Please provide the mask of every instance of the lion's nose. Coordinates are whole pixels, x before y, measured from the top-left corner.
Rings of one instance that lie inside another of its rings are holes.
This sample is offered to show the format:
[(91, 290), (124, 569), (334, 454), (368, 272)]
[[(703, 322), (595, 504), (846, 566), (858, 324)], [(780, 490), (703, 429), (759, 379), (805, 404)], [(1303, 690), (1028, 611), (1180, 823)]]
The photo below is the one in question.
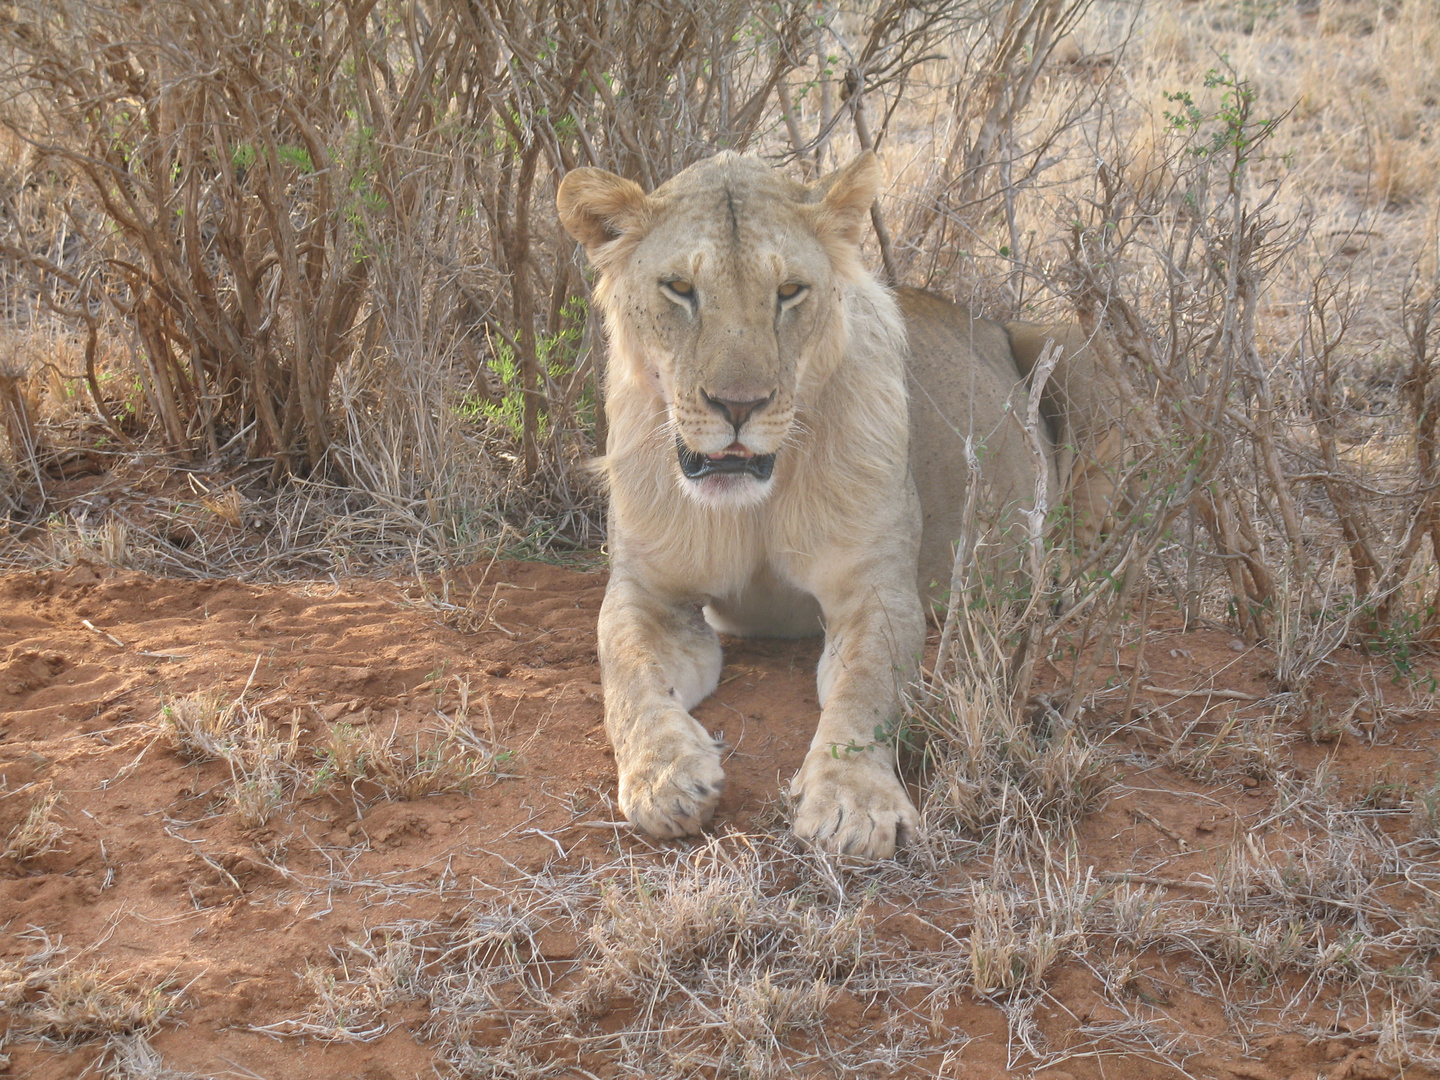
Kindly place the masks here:
[(765, 397), (742, 400), (711, 394), (702, 390), (702, 395), (707, 404), (725, 417), (738, 435), (741, 428), (751, 415), (771, 402), (774, 397), (774, 392)]

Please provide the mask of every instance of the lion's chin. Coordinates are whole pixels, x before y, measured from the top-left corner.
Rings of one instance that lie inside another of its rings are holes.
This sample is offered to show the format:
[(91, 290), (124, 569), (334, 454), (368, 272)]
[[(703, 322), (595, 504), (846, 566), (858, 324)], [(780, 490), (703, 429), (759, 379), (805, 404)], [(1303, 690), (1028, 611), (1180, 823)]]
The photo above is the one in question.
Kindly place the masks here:
[(773, 485), (773, 481), (756, 479), (748, 474), (729, 473), (706, 476), (698, 480), (683, 478), (678, 482), (687, 497), (703, 506), (714, 509), (734, 508), (757, 505), (765, 501), (770, 495)]

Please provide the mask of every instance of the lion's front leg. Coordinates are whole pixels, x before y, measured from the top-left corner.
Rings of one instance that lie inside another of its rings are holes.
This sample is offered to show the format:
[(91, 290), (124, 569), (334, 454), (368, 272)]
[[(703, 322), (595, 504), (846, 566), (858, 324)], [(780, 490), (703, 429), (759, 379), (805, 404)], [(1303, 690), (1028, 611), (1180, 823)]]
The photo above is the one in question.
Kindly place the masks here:
[(724, 781), (718, 745), (688, 711), (715, 690), (721, 668), (721, 649), (715, 632), (705, 623), (698, 603), (681, 599), (670, 602), (648, 594), (639, 583), (617, 572), (609, 584), (599, 617), (598, 642), (607, 731), (616, 756), (621, 810), (637, 828), (662, 840), (697, 833), (711, 819), (720, 799)]
[(835, 852), (874, 859), (890, 857), (918, 822), (915, 809), (897, 775), (893, 729), (899, 717), (901, 694), (917, 663), (924, 639), (923, 613), (916, 591), (902, 582), (898, 587), (867, 587), (860, 594), (835, 597), (826, 605), (827, 644), (819, 675), (822, 713), (811, 747), (791, 787), (797, 801), (795, 832)]

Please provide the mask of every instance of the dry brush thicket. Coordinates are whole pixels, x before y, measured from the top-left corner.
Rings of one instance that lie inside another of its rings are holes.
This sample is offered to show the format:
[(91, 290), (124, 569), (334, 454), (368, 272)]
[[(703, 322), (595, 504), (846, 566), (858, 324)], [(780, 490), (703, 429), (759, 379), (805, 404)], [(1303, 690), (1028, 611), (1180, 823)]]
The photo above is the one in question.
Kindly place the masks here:
[[(1089, 419), (1104, 460), (1075, 459), (1118, 489), (1107, 539), (1060, 570), (1068, 586), (1113, 578), (1126, 591), (1158, 567), (1191, 619), (1219, 603), (1251, 636), (1307, 635), (1309, 654), (1354, 633), (1410, 643), (1434, 633), (1437, 556), (1435, 154), (1436, 21), (1426, 5), (1334, 0), (1301, 5), (1197, 4), (1180, 9), (1082, 0), (903, 0), (859, 5), (394, 3), (279, 5), (183, 1), (146, 5), (11, 3), (3, 10), (4, 262), (8, 355), (0, 380), (6, 447), (3, 497), (12, 534), (61, 510), (67, 478), (165, 460), (189, 473), (192, 498), (174, 500), (163, 527), (88, 507), (49, 531), (51, 555), (96, 554), (197, 573), (249, 556), (278, 569), (286, 546), (314, 564), (367, 538), (440, 551), (483, 543), (511, 520), (530, 543), (593, 543), (600, 537), (596, 498), (582, 461), (604, 445), (604, 414), (595, 405), (605, 357), (578, 254), (552, 213), (556, 179), (575, 164), (603, 165), (651, 185), (721, 146), (754, 151), (809, 177), (866, 145), (885, 152), (897, 183), (875, 211), (877, 265), (889, 279), (937, 288), (994, 316), (1078, 320), (1096, 347), (1106, 403)], [(349, 528), (312, 524), (327, 508)]]
[[(581, 462), (604, 444), (604, 416), (594, 407), (604, 358), (577, 254), (551, 210), (555, 180), (575, 164), (601, 164), (651, 185), (721, 146), (755, 151), (810, 177), (864, 145), (886, 152), (898, 183), (875, 212), (877, 261), (888, 278), (938, 288), (995, 315), (1077, 319), (1096, 345), (1108, 405), (1093, 420), (1119, 500), (1106, 543), (1066, 566), (1063, 577), (1133, 583), (1157, 562), (1193, 618), (1219, 574), (1233, 620), (1257, 637), (1323, 615), (1349, 632), (1422, 639), (1433, 631), (1440, 515), (1436, 500), (1434, 180), (1435, 20), (1424, 4), (1196, 5), (1182, 10), (1071, 0), (749, 5), (394, 3), (278, 5), (185, 1), (131, 7), (80, 2), (8, 4), (0, 21), (6, 87), (4, 261), (10, 355), (3, 373), (7, 514), (16, 525), (53, 510), (56, 481), (158, 449), (216, 466), (264, 465), (271, 484), (338, 484), (433, 547), (479, 542), (509, 516), (540, 542), (598, 540), (596, 505)], [(232, 526), (286, 533), (275, 513), (252, 517), (236, 485), (204, 494), (191, 535)], [(143, 539), (184, 546), (175, 529)]]

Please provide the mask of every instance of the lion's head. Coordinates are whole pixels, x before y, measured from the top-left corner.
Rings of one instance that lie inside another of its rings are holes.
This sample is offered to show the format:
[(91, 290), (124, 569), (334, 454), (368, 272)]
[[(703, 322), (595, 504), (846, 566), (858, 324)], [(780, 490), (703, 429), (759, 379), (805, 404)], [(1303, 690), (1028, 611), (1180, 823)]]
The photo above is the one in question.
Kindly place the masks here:
[(877, 160), (868, 152), (835, 175), (808, 187), (786, 179), (756, 159), (724, 152), (683, 171), (648, 195), (635, 183), (599, 169), (579, 168), (566, 175), (557, 195), (561, 219), (570, 234), (583, 243), (600, 276), (597, 294), (614, 347), (608, 395), (642, 393), (662, 400), (674, 445), (677, 484), (692, 498), (714, 505), (756, 502), (768, 495), (776, 462), (801, 410), (813, 400), (846, 348), (845, 321), (839, 310), (843, 287), (861, 278), (857, 245), (882, 178)]

